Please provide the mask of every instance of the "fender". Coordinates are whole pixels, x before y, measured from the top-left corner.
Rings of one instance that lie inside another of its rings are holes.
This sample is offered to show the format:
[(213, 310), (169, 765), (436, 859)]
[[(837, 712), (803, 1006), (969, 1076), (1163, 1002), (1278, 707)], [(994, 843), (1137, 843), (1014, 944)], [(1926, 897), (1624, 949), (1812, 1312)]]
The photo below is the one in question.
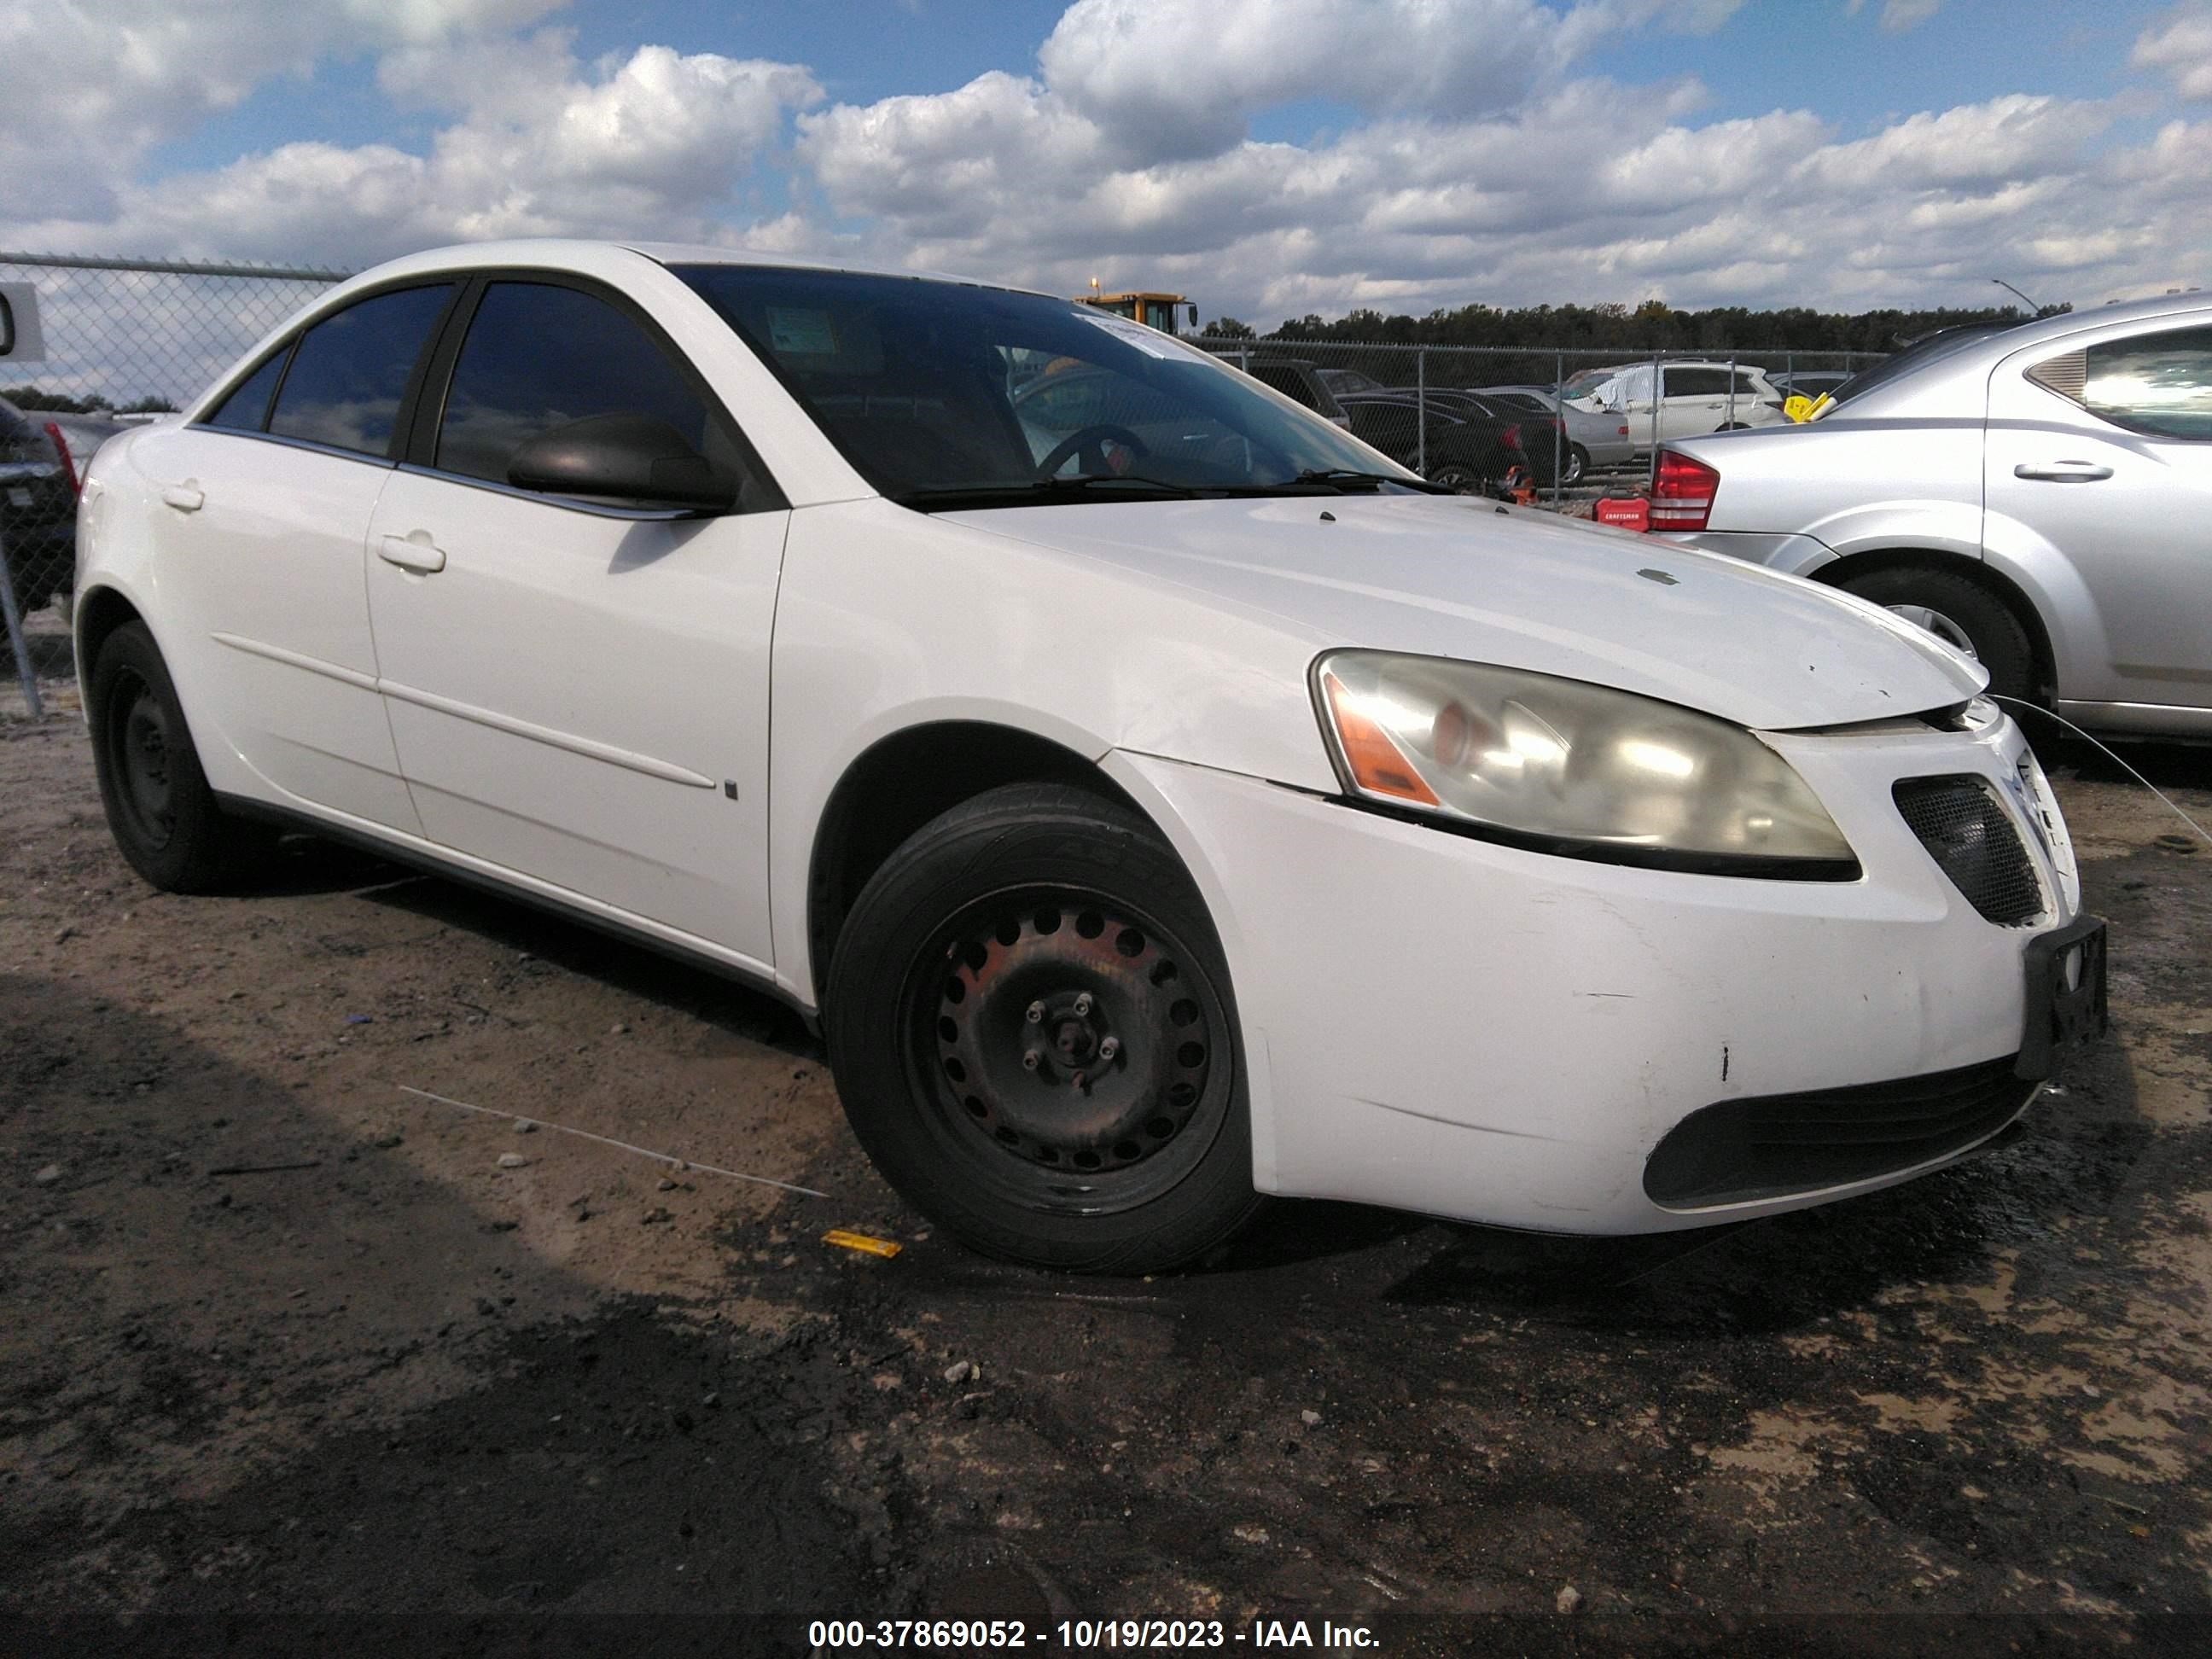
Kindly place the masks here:
[(1978, 562), (1983, 558), (1983, 513), (1978, 492), (1972, 503), (1929, 498), (1888, 501), (1849, 507), (1816, 519), (1802, 526), (1802, 532), (1815, 538), (1842, 559), (1863, 553), (1913, 548), (1944, 552)]
[(2051, 648), (2054, 681), (2063, 697), (2079, 697), (2101, 678), (2113, 655), (2095, 591), (2084, 582), (2069, 557), (2032, 526), (2016, 518), (1992, 513), (1986, 517), (1984, 559), (1988, 568), (2011, 580), (2038, 613)]

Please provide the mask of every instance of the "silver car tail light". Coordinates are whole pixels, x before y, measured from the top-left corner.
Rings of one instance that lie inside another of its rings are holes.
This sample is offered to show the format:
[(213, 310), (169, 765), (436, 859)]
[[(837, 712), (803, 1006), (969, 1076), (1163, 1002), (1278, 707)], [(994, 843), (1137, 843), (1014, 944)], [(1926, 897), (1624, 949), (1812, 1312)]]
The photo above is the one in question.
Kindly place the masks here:
[(1702, 531), (1706, 529), (1720, 476), (1716, 469), (1681, 453), (1662, 449), (1659, 454), (1652, 487), (1649, 529), (1655, 531)]

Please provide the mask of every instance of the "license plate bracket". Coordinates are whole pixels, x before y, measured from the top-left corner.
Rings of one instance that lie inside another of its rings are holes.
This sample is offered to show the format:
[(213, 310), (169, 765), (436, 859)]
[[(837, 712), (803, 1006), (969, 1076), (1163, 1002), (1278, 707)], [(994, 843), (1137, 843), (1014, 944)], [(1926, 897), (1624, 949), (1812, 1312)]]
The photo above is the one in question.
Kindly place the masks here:
[(2030, 942), (2025, 951), (2025, 1018), (2015, 1073), (2023, 1079), (2040, 1081), (2050, 1077), (2057, 1054), (2103, 1035), (2107, 1026), (2106, 925), (2101, 918), (2083, 916), (2064, 927), (2041, 935)]

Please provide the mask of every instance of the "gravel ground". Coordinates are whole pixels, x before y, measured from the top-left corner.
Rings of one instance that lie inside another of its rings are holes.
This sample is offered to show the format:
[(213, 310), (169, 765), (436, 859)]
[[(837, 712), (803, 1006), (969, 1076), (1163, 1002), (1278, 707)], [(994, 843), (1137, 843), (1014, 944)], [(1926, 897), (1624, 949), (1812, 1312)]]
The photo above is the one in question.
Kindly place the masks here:
[[(775, 1004), (534, 913), (303, 840), (250, 897), (185, 899), (151, 893), (118, 860), (100, 817), (83, 727), (67, 714), (0, 726), (0, 1614), (138, 1619), (128, 1645), (373, 1645), (490, 1650), (517, 1632), (600, 1633), (575, 1650), (692, 1650), (586, 1615), (777, 1614), (699, 1648), (805, 1652), (806, 1619), (962, 1613), (1223, 1619), (1236, 1646), (1255, 1619), (1377, 1624), (1388, 1651), (2053, 1651), (2092, 1639), (2201, 1653), (2211, 1632), (2212, 854), (2160, 843), (2179, 824), (2086, 749), (2051, 754), (2095, 909), (2112, 919), (2115, 1029), (2003, 1147), (1898, 1192), (1729, 1231), (1661, 1240), (1551, 1241), (1331, 1205), (1280, 1206), (1261, 1233), (1206, 1271), (1148, 1282), (1065, 1281), (992, 1265), (935, 1237), (874, 1178), (848, 1138), (817, 1048)], [(2212, 750), (2129, 751), (2201, 818), (2212, 815)], [(98, 1625), (0, 1628), (0, 1650), (125, 1645)], [(821, 1190), (817, 1199), (636, 1156), (551, 1125)], [(900, 1242), (895, 1260), (825, 1245), (831, 1226)], [(530, 1118), (532, 1130), (406, 1090)]]

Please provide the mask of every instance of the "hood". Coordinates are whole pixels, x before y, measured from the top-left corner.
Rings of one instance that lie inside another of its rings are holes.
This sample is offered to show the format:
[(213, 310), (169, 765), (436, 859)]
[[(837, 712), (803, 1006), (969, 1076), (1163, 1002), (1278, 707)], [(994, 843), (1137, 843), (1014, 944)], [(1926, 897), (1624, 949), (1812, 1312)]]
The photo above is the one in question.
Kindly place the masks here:
[(972, 527), (1114, 566), (1273, 620), (1308, 638), (1316, 653), (1337, 646), (1379, 648), (1494, 664), (1604, 684), (1701, 710), (1753, 728), (1776, 730), (1845, 725), (1909, 715), (1961, 702), (1983, 689), (1985, 673), (1927, 634), (1876, 606), (1793, 576), (1669, 543), (1471, 497), (1393, 495), (1070, 504), (942, 515)]

